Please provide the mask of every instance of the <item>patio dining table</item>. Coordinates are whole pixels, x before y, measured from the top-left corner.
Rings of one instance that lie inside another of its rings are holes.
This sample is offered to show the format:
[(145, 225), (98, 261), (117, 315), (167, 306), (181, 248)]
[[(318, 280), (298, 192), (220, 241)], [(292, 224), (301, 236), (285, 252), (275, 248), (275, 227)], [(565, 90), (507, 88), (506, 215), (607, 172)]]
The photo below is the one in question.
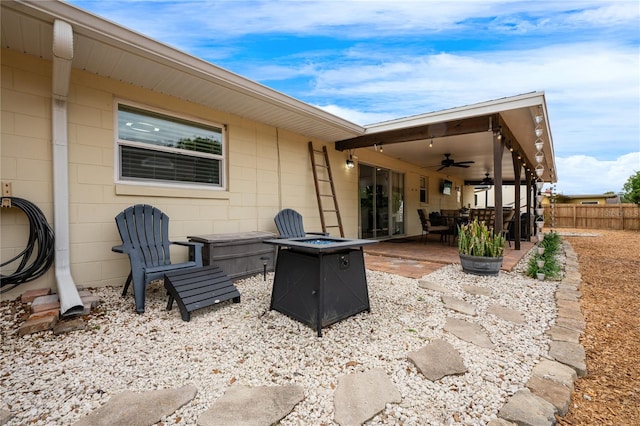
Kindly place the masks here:
[(449, 227), (449, 231), (447, 235), (447, 240), (449, 243), (449, 245), (454, 245), (458, 234), (458, 226), (464, 225), (469, 223), (469, 216), (450, 216), (446, 215), (441, 217)]

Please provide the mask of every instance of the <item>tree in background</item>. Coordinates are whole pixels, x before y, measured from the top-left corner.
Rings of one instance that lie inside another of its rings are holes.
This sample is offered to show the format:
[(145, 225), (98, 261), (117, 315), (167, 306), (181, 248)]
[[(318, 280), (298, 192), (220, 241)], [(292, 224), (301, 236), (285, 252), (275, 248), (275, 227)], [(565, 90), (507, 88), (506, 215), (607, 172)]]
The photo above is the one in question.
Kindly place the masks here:
[(622, 202), (638, 204), (640, 205), (640, 171), (636, 171), (635, 174), (630, 176), (627, 181), (623, 186)]

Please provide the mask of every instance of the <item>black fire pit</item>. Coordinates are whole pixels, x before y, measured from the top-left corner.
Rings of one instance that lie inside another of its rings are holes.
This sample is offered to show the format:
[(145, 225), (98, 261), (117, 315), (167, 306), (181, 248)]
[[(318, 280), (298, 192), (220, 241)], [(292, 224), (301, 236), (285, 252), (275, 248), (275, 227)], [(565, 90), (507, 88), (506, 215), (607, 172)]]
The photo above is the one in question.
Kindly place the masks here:
[(349, 239), (330, 237), (316, 237), (312, 238), (300, 238), (264, 240), (264, 243), (278, 246), (274, 281), (270, 307), (316, 329), (318, 337), (322, 337), (322, 328), (364, 311), (370, 311), (363, 252), (363, 245), (377, 242), (371, 240)]

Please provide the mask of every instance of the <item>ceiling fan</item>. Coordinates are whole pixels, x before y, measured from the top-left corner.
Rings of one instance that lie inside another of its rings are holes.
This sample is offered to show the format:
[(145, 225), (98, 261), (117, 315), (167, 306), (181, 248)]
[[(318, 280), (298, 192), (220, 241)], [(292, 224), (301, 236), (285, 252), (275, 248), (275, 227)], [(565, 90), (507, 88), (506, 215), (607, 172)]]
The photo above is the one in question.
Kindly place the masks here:
[(476, 186), (475, 189), (487, 189), (495, 184), (493, 179), (489, 177), (489, 172), (485, 173), (485, 178), (481, 181), (480, 185)]
[(494, 181), (493, 179), (489, 177), (489, 172), (485, 173), (485, 178), (483, 178), (482, 183), (484, 185), (494, 185)]
[(466, 168), (470, 167), (469, 164), (472, 164), (476, 162), (472, 161), (467, 161), (457, 162), (451, 158), (450, 159), (451, 154), (449, 153), (445, 153), (445, 159), (441, 161), (441, 167), (436, 171), (439, 171), (445, 168), (452, 167), (457, 167)]

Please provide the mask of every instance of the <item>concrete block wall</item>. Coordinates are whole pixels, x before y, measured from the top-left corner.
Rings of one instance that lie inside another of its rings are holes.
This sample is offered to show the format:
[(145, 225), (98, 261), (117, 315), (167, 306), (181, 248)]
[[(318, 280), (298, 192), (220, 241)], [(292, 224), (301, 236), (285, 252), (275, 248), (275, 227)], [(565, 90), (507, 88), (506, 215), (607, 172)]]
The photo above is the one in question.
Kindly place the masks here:
[[(73, 69), (68, 100), (68, 124), (70, 247), (71, 269), (76, 284), (85, 286), (122, 285), (128, 273), (129, 265), (126, 256), (111, 252), (111, 246), (121, 243), (114, 221), (115, 215), (132, 204), (147, 203), (159, 208), (171, 217), (170, 235), (173, 240), (184, 240), (190, 235), (252, 231), (256, 230), (276, 232), (273, 217), (283, 206), (301, 210), (309, 229), (320, 227), (306, 137), (111, 80)], [(226, 125), (227, 190), (217, 191), (117, 184), (114, 170), (115, 154), (115, 117), (118, 99), (185, 117)], [(2, 159), (1, 180), (13, 183), (13, 195), (27, 199), (43, 209), (49, 223), (53, 225), (53, 201), (51, 127), (51, 62), (2, 49)], [(2, 211), (2, 260), (24, 248), (28, 231), (26, 218), (16, 209)], [(350, 175), (335, 172), (336, 184), (341, 191), (341, 209), (346, 218), (345, 225), (353, 238), (357, 233), (357, 195), (357, 177), (352, 170)], [(2, 298), (12, 298), (29, 289), (55, 286), (53, 271), (43, 277), (6, 294)], [(178, 247), (172, 255), (179, 261), (187, 257), (186, 250)], [(331, 149), (337, 164), (344, 164), (343, 154)], [(318, 148), (326, 141), (314, 141)]]
[[(122, 284), (130, 268), (126, 256), (112, 252), (111, 247), (121, 243), (113, 218), (123, 209), (138, 202), (157, 206), (170, 217), (170, 238), (182, 241), (191, 235), (255, 231), (276, 232), (273, 217), (283, 207), (295, 208), (304, 216), (306, 230), (321, 230), (308, 149), (309, 137), (248, 120), (223, 112), (74, 69), (72, 73), (68, 104), (69, 199), (71, 272), (77, 284), (87, 287)], [(184, 189), (116, 183), (114, 164), (116, 160), (115, 127), (118, 100), (180, 116), (226, 126), (226, 190)], [(52, 144), (51, 139), (51, 62), (2, 48), (2, 113), (1, 181), (13, 183), (13, 195), (33, 202), (43, 210), (49, 223), (53, 224)], [(358, 171), (344, 166), (348, 153), (334, 150), (332, 141), (313, 140), (316, 150), (327, 144), (346, 237), (358, 237)], [(435, 203), (440, 175), (362, 148), (355, 154), (368, 163), (405, 173), (407, 190), (406, 215), (407, 235), (420, 234), (420, 224), (414, 216), (418, 194), (410, 191), (416, 176), (426, 174), (434, 176), (430, 181), (430, 199)], [(4, 209), (1, 222), (2, 240), (0, 253), (3, 261), (24, 248), (27, 232), (27, 222), (20, 212)], [(43, 277), (4, 294), (3, 298), (14, 298), (26, 290), (55, 286), (52, 270)], [(173, 254), (177, 262), (187, 257), (185, 249), (177, 248)]]

